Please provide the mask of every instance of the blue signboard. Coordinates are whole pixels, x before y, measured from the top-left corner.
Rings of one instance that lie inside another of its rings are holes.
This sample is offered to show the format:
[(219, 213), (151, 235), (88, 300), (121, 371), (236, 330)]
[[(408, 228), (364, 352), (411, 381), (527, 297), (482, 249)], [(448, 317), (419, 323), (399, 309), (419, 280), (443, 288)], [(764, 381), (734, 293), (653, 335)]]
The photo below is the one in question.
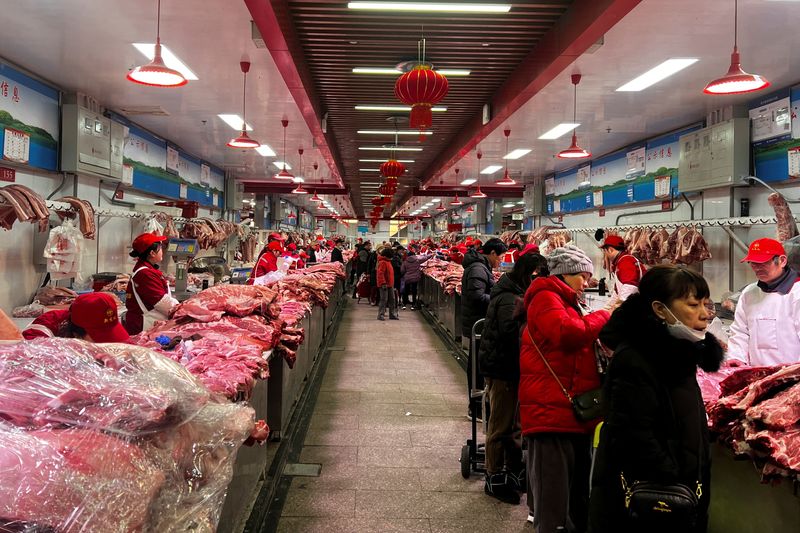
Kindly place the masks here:
[[(800, 147), (800, 99), (800, 86), (779, 90), (751, 102), (749, 107), (753, 133), (752, 151), (753, 155), (755, 175), (766, 182), (778, 182), (785, 181), (790, 177), (789, 160), (789, 150)], [(767, 110), (760, 114), (759, 110)]]
[(5, 64), (0, 63), (0, 145), (3, 159), (52, 171), (57, 170), (58, 159), (59, 125), (60, 110), (59, 105), (59, 91), (27, 76)]

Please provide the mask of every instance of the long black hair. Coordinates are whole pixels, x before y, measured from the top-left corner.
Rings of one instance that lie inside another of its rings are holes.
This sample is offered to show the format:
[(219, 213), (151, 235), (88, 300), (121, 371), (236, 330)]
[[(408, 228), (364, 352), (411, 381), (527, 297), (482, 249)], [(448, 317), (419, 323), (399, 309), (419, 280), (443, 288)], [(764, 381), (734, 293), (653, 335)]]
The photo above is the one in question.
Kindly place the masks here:
[(128, 256), (135, 258), (141, 260), (147, 260), (151, 252), (156, 252), (161, 246), (161, 242), (156, 242), (145, 250), (140, 253), (132, 249)]
[(537, 253), (528, 253), (519, 257), (515, 263), (512, 271), (507, 274), (512, 281), (520, 287), (526, 290), (530, 284), (533, 277), (546, 276), (548, 275), (547, 261), (543, 256)]

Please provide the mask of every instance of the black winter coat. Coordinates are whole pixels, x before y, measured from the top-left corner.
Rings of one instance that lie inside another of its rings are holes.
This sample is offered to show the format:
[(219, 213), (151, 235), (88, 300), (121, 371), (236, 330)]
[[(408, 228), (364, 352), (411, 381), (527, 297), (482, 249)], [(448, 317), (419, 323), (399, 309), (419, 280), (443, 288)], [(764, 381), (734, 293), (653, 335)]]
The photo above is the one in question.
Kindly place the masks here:
[(648, 481), (668, 484), (680, 482), (694, 489), (700, 472), (703, 494), (700, 502), (698, 526), (693, 530), (684, 533), (701, 533), (707, 530), (710, 477), (709, 439), (706, 414), (700, 389), (696, 380), (697, 366), (709, 371), (717, 371), (723, 359), (723, 352), (717, 340), (710, 333), (699, 343), (676, 339), (668, 334), (667, 328), (653, 317), (652, 312), (644, 307), (639, 294), (630, 297), (613, 315), (600, 334), (600, 340), (614, 351), (604, 386), (605, 403), (607, 410), (595, 461), (590, 510), (590, 533), (634, 533), (627, 519), (619, 473), (624, 473), (627, 481)]
[(489, 303), (491, 290), (494, 285), (494, 278), (487, 258), (474, 250), (469, 250), (465, 255), (462, 264), (463, 268), (462, 281), (461, 307), (462, 317), (462, 335), (469, 337), (473, 326), (477, 320), (485, 318)]
[[(479, 349), (479, 369), (483, 376), (518, 383), (520, 374), (520, 322), (515, 319), (517, 306), (522, 300), (525, 290), (516, 284), (506, 273), (500, 279), (492, 289)], [(522, 322), (526, 318), (522, 313)]]
[(337, 262), (344, 263), (343, 255), (341, 250), (339, 248), (335, 247), (334, 247), (332, 251), (331, 250), (330, 262)]
[(394, 273), (394, 287), (399, 291), (401, 287), (402, 277), (401, 273), (402, 263), (402, 259), (399, 254), (395, 254), (395, 255), (392, 259), (392, 265)]

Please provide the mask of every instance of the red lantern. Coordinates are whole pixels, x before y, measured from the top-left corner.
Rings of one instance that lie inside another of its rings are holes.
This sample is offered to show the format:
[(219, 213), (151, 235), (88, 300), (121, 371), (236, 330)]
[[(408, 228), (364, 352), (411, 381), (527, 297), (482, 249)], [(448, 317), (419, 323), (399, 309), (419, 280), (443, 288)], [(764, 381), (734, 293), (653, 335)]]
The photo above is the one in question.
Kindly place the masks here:
[(383, 176), (389, 178), (397, 178), (403, 175), (406, 169), (405, 165), (401, 163), (394, 159), (390, 159), (380, 165), (380, 171)]
[(398, 184), (398, 179), (397, 177), (387, 176), (386, 179), (386, 184), (396, 189), (396, 188)]
[(441, 74), (432, 70), (429, 65), (421, 64), (398, 78), (395, 85), (395, 95), (403, 103), (412, 107), (409, 122), (411, 128), (420, 129), (420, 140), (424, 140), (423, 132), (432, 125), (432, 113), (431, 108), (447, 95), (449, 87), (447, 79)]

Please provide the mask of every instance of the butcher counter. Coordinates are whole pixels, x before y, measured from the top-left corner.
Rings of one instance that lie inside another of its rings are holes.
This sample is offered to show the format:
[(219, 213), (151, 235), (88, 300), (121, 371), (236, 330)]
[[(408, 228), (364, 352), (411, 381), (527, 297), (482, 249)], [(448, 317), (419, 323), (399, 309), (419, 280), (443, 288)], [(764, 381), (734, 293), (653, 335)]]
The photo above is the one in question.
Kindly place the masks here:
[(305, 339), (298, 349), (294, 367), (290, 370), (284, 358), (270, 354), (269, 379), (257, 381), (249, 401), (256, 411), (256, 419), (265, 419), (270, 429), (269, 442), (263, 446), (243, 446), (239, 451), (217, 531), (221, 533), (237, 533), (244, 530), (255, 502), (266, 483), (277, 483), (281, 475), (268, 476), (274, 461), (279, 461), (279, 442), (286, 433), (292, 422), (298, 403), (309, 382), (309, 374), (325, 352), (326, 345), (340, 316), (343, 300), (344, 282), (339, 279), (330, 295), (328, 308), (316, 306), (296, 325), (305, 329)]

